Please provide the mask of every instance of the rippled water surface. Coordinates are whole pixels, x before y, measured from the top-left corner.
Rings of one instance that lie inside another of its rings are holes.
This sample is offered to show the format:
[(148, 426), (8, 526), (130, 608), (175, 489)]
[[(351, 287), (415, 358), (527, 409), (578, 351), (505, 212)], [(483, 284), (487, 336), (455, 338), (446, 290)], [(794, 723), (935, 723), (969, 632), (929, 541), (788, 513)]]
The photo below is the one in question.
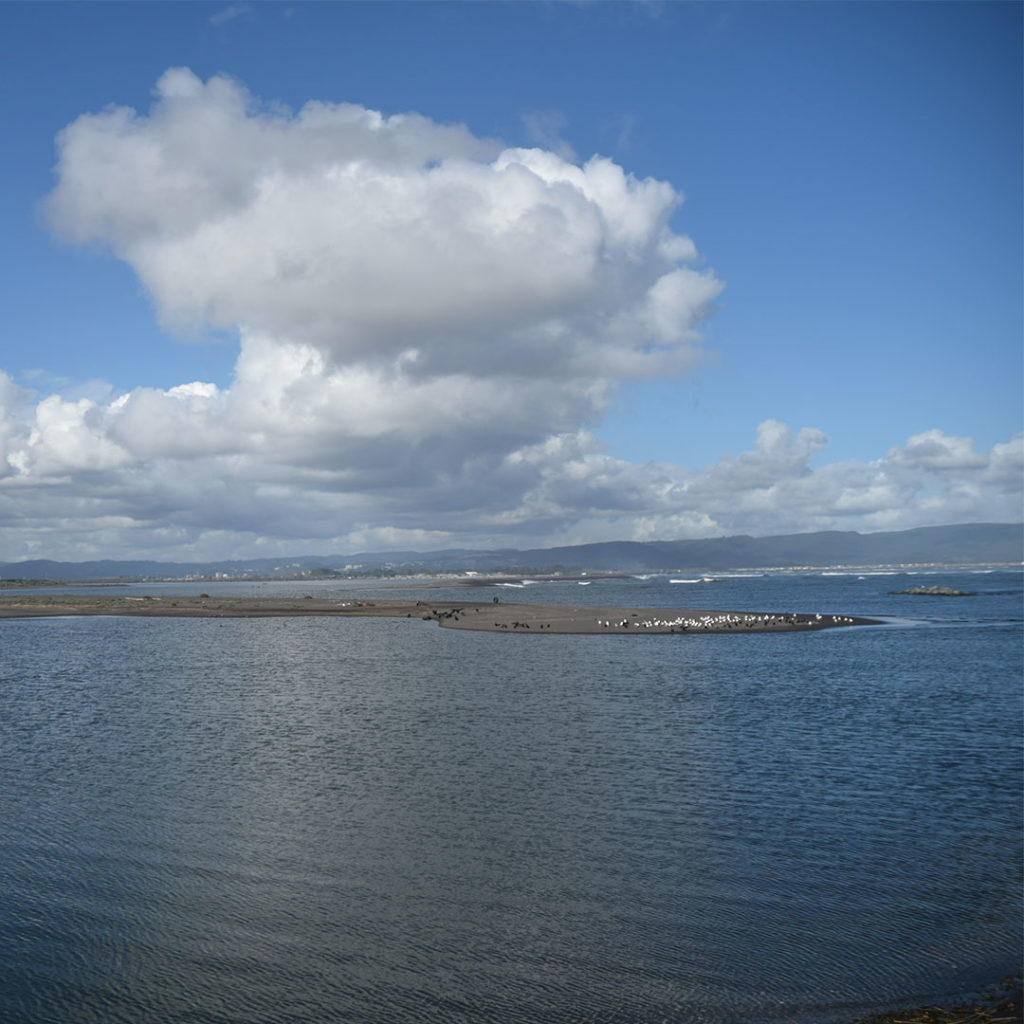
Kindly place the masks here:
[[(915, 578), (782, 573), (687, 586), (660, 579), (544, 584), (500, 592), (501, 599), (885, 614), (898, 624), (821, 633), (753, 636), (524, 636), (448, 631), (418, 620), (64, 618), (0, 622), (0, 1020), (14, 1024), (471, 1021), (834, 1024), (871, 1008), (965, 993), (1013, 970), (1021, 960), (1021, 587), (1017, 572)], [(908, 597), (889, 590), (939, 581), (978, 592), (971, 598)], [(489, 602), (498, 590), (416, 591)], [(309, 584), (273, 584), (257, 593), (309, 593)]]

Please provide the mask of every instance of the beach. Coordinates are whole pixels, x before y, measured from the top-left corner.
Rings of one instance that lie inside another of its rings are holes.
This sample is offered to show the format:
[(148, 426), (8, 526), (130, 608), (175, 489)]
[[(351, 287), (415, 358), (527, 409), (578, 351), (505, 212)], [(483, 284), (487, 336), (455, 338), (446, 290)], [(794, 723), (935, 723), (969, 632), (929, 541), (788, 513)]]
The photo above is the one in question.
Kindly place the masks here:
[(207, 595), (163, 597), (129, 596), (32, 595), (21, 593), (0, 595), (0, 619), (90, 615), (239, 618), (262, 617), (400, 617), (435, 621), (444, 628), (527, 634), (670, 634), (800, 632), (878, 624), (876, 619), (836, 614), (599, 606), (489, 602), (434, 602), (402, 600), (339, 600), (318, 598), (214, 597)]

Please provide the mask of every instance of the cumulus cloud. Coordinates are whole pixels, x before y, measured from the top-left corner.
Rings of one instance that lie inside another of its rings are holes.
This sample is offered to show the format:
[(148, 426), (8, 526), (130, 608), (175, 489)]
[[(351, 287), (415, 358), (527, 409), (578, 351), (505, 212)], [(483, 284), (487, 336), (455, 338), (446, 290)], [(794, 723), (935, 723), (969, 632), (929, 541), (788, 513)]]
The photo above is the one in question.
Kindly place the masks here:
[(970, 440), (927, 430), (872, 464), (811, 467), (828, 442), (819, 430), (762, 422), (751, 450), (698, 473), (667, 464), (636, 465), (609, 457), (593, 431), (622, 381), (682, 373), (701, 358), (699, 328), (722, 288), (689, 239), (671, 227), (682, 196), (668, 183), (635, 177), (606, 157), (576, 163), (567, 151), (513, 148), (416, 114), (385, 115), (353, 104), (312, 102), (295, 112), (255, 99), (236, 81), (175, 68), (161, 76), (148, 112), (115, 107), (74, 120), (58, 136), (57, 183), (46, 204), (50, 222), (63, 239), (106, 247), (135, 270), (164, 324), (178, 331), (229, 330), (239, 339), (234, 377), (227, 387), (199, 381), (120, 394), (34, 395), (0, 373), (0, 518), (7, 544), (0, 557), (212, 557), (333, 549), (526, 544), (826, 528), (883, 529), (962, 519), (1018, 518), (1021, 439), (980, 453)]
[(574, 378), (581, 372), (618, 377), (627, 364), (634, 376), (685, 366), (692, 356), (693, 327), (720, 287), (710, 271), (681, 271), (696, 255), (692, 242), (673, 233), (667, 224), (680, 199), (667, 183), (634, 179), (609, 160), (596, 157), (579, 167), (548, 151), (509, 149), (413, 114), (388, 117), (355, 105), (311, 103), (296, 114), (257, 104), (239, 84), (219, 76), (204, 84), (186, 69), (171, 69), (158, 81), (155, 106), (147, 116), (122, 108), (80, 118), (60, 135), (59, 183), (49, 200), (50, 221), (68, 239), (105, 243), (132, 266), (153, 297), (163, 321), (173, 327), (217, 326), (313, 346), (341, 366), (357, 361), (423, 378), (459, 369), (479, 374), (541, 375)]
[(929, 430), (911, 437), (903, 447), (891, 450), (888, 456), (891, 460), (909, 468), (917, 468), (925, 470), (961, 470), (980, 467), (986, 465), (986, 456), (975, 452), (973, 441), (968, 438), (947, 437), (939, 430)]
[[(871, 463), (834, 463), (812, 470), (809, 459), (827, 447), (827, 439), (821, 431), (807, 427), (797, 432), (771, 419), (758, 425), (754, 448), (698, 472), (667, 464), (640, 466), (609, 458), (592, 436), (581, 432), (570, 444), (563, 439), (513, 457), (517, 463), (525, 459), (536, 465), (538, 481), (528, 489), (518, 511), (524, 524), (540, 516), (566, 540), (708, 537), (742, 533), (756, 535), (834, 529), (867, 531), (893, 530), (963, 521), (1019, 521), (1024, 463), (1024, 434), (981, 455), (978, 461), (953, 474), (942, 468), (908, 468), (905, 454), (915, 448), (916, 437)], [(935, 431), (935, 437), (953, 448), (972, 442)]]
[[(983, 519), (1014, 520), (1019, 514), (1024, 466), (1024, 434), (993, 448), (958, 470), (906, 464), (919, 442), (914, 438), (872, 463), (835, 463), (812, 470), (808, 460), (827, 445), (820, 430), (794, 430), (775, 420), (761, 423), (751, 449), (698, 472), (667, 464), (638, 465), (610, 457), (593, 433), (579, 428), (503, 451), (503, 445), (438, 444), (438, 434), (417, 442), (414, 413), (406, 436), (377, 433), (371, 423), (361, 435), (343, 403), (297, 418), (286, 436), (272, 415), (260, 416), (241, 393), (195, 383), (161, 391), (140, 388), (105, 405), (51, 396), (32, 405), (4, 378), (4, 476), (0, 480), (0, 524), (8, 543), (4, 557), (107, 557), (113, 554), (208, 558), (317, 551), (551, 544), (629, 538), (641, 540), (835, 529), (879, 530)], [(954, 449), (969, 441), (935, 432), (935, 440)]]

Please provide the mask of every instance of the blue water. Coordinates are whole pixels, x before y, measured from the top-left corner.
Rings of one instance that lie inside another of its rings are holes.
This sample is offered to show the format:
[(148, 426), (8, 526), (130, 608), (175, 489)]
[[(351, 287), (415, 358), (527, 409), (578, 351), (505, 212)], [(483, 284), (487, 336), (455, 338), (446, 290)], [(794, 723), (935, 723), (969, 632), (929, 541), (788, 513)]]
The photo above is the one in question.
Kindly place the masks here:
[[(0, 1020), (14, 1024), (328, 1022), (685, 1022), (689, 1024), (839, 1024), (869, 1010), (966, 994), (1016, 969), (1022, 960), (1022, 597), (1019, 571), (912, 576), (763, 574), (671, 585), (666, 577), (478, 589), (393, 589), (373, 583), (139, 585), (132, 592), (242, 593), (521, 600), (884, 615), (890, 625), (819, 633), (741, 636), (525, 636), (444, 630), (422, 620), (62, 618), (0, 621)], [(961, 599), (894, 595), (889, 591), (938, 582), (977, 592)]]

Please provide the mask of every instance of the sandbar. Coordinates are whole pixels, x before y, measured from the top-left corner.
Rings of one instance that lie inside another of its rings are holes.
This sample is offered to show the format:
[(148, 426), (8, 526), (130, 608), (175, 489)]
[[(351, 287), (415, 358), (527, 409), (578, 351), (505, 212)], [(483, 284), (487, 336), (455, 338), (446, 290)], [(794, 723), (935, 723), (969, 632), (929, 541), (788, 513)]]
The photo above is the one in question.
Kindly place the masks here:
[(0, 618), (100, 615), (130, 616), (243, 618), (258, 617), (399, 617), (434, 621), (444, 628), (525, 634), (668, 634), (797, 632), (881, 624), (877, 619), (837, 614), (735, 611), (484, 602), (435, 602), (400, 600), (357, 600), (349, 599), (192, 596), (122, 596), (34, 595), (24, 593), (0, 595)]

